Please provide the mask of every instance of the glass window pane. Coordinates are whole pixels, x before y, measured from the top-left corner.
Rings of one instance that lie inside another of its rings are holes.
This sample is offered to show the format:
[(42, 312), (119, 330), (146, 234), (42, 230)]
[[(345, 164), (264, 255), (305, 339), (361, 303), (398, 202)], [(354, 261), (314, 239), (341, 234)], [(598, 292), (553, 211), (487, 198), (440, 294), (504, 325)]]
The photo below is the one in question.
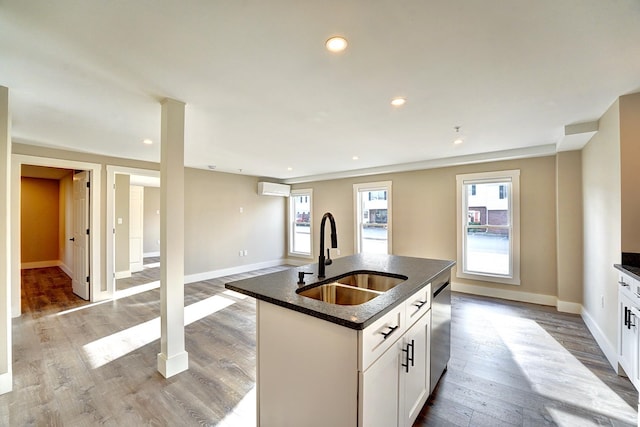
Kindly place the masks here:
[(361, 221), (361, 243), (360, 248), (362, 253), (381, 253), (386, 254), (388, 251), (388, 211), (386, 191), (360, 191)]
[(510, 235), (508, 229), (483, 229), (469, 228), (465, 237), (466, 241), (465, 271), (471, 273), (476, 273), (506, 275), (510, 274), (509, 256), (510, 246)]
[(307, 254), (311, 254), (311, 244), (310, 207), (310, 197), (307, 195), (301, 195), (298, 197), (289, 198), (292, 204), (292, 211), (291, 242), (292, 246), (291, 251), (296, 253)]

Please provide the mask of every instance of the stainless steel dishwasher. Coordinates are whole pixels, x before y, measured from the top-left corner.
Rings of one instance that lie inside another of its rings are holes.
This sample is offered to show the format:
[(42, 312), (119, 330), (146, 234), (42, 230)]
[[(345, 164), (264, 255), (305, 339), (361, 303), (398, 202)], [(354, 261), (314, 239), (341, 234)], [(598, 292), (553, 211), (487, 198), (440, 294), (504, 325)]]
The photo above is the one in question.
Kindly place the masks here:
[(450, 357), (451, 329), (451, 295), (450, 276), (447, 274), (444, 278), (440, 276), (436, 279), (434, 288), (432, 301), (431, 348), (430, 379), (430, 393), (432, 393), (437, 384), (447, 367)]

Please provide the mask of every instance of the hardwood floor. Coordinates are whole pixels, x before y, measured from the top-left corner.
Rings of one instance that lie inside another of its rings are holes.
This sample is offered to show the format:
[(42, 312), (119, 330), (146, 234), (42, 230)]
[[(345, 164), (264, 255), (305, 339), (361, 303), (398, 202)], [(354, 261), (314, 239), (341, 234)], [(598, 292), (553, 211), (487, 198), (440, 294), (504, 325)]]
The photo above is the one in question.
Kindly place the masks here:
[(452, 348), (449, 366), (432, 397), (421, 413), (414, 426), (588, 426), (596, 425), (617, 426), (636, 426), (638, 394), (628, 379), (616, 375), (579, 316), (557, 312), (555, 308), (453, 293), (452, 302)]
[[(26, 307), (22, 316), (13, 320), (13, 358), (14, 392), (0, 396), (0, 426), (60, 426), (123, 425), (188, 426), (192, 425), (255, 426), (255, 300), (224, 290), (224, 282), (279, 270), (274, 268), (235, 276), (185, 285), (186, 348), (189, 353), (190, 370), (165, 380), (156, 370), (156, 357), (159, 350), (159, 289), (154, 289), (98, 304), (86, 303), (63, 289), (61, 271), (49, 269), (23, 271), (23, 300)], [(638, 396), (628, 380), (615, 375), (579, 317), (556, 312), (553, 308), (464, 295), (453, 293), (452, 355), (449, 367), (430, 402), (423, 409), (415, 426), (586, 426), (591, 425), (634, 426)]]

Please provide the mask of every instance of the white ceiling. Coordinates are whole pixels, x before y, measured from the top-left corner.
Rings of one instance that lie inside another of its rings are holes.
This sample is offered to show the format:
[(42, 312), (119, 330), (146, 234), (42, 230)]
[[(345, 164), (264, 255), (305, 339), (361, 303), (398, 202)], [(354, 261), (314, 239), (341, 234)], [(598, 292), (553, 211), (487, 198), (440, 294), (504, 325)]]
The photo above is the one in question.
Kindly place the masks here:
[[(276, 0), (156, 1), (1, 0), (0, 5), (0, 85), (10, 87), (13, 141), (159, 162), (160, 100), (169, 97), (186, 102), (185, 165), (201, 168), (216, 164), (217, 170), (286, 179), (407, 163), (462, 158), (495, 151), (528, 150), (556, 145), (564, 137), (564, 126), (597, 120), (618, 96), (640, 90), (640, 2), (636, 0), (349, 0)], [(348, 50), (338, 55), (325, 51), (324, 40), (338, 33), (350, 40)], [(394, 96), (406, 96), (407, 105), (396, 109), (388, 103)], [(459, 126), (466, 142), (453, 146), (454, 126)], [(155, 141), (150, 147), (141, 143), (145, 137)]]

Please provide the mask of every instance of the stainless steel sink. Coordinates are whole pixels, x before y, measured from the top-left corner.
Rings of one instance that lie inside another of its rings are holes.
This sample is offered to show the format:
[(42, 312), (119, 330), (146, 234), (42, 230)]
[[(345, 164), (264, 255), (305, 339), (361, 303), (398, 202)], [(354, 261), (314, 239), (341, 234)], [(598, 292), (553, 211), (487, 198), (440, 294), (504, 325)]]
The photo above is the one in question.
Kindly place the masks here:
[(378, 274), (370, 272), (356, 272), (330, 279), (329, 283), (324, 283), (299, 291), (297, 294), (310, 298), (333, 304), (342, 305), (358, 305), (367, 302), (389, 290), (406, 280), (405, 276), (385, 274)]
[(341, 284), (336, 282), (321, 285), (299, 292), (300, 295), (332, 304), (343, 305), (358, 305), (366, 302), (376, 297), (382, 293)]
[(338, 283), (362, 289), (366, 289), (381, 292), (386, 292), (407, 279), (405, 276), (391, 276), (372, 273), (355, 273), (336, 279)]

